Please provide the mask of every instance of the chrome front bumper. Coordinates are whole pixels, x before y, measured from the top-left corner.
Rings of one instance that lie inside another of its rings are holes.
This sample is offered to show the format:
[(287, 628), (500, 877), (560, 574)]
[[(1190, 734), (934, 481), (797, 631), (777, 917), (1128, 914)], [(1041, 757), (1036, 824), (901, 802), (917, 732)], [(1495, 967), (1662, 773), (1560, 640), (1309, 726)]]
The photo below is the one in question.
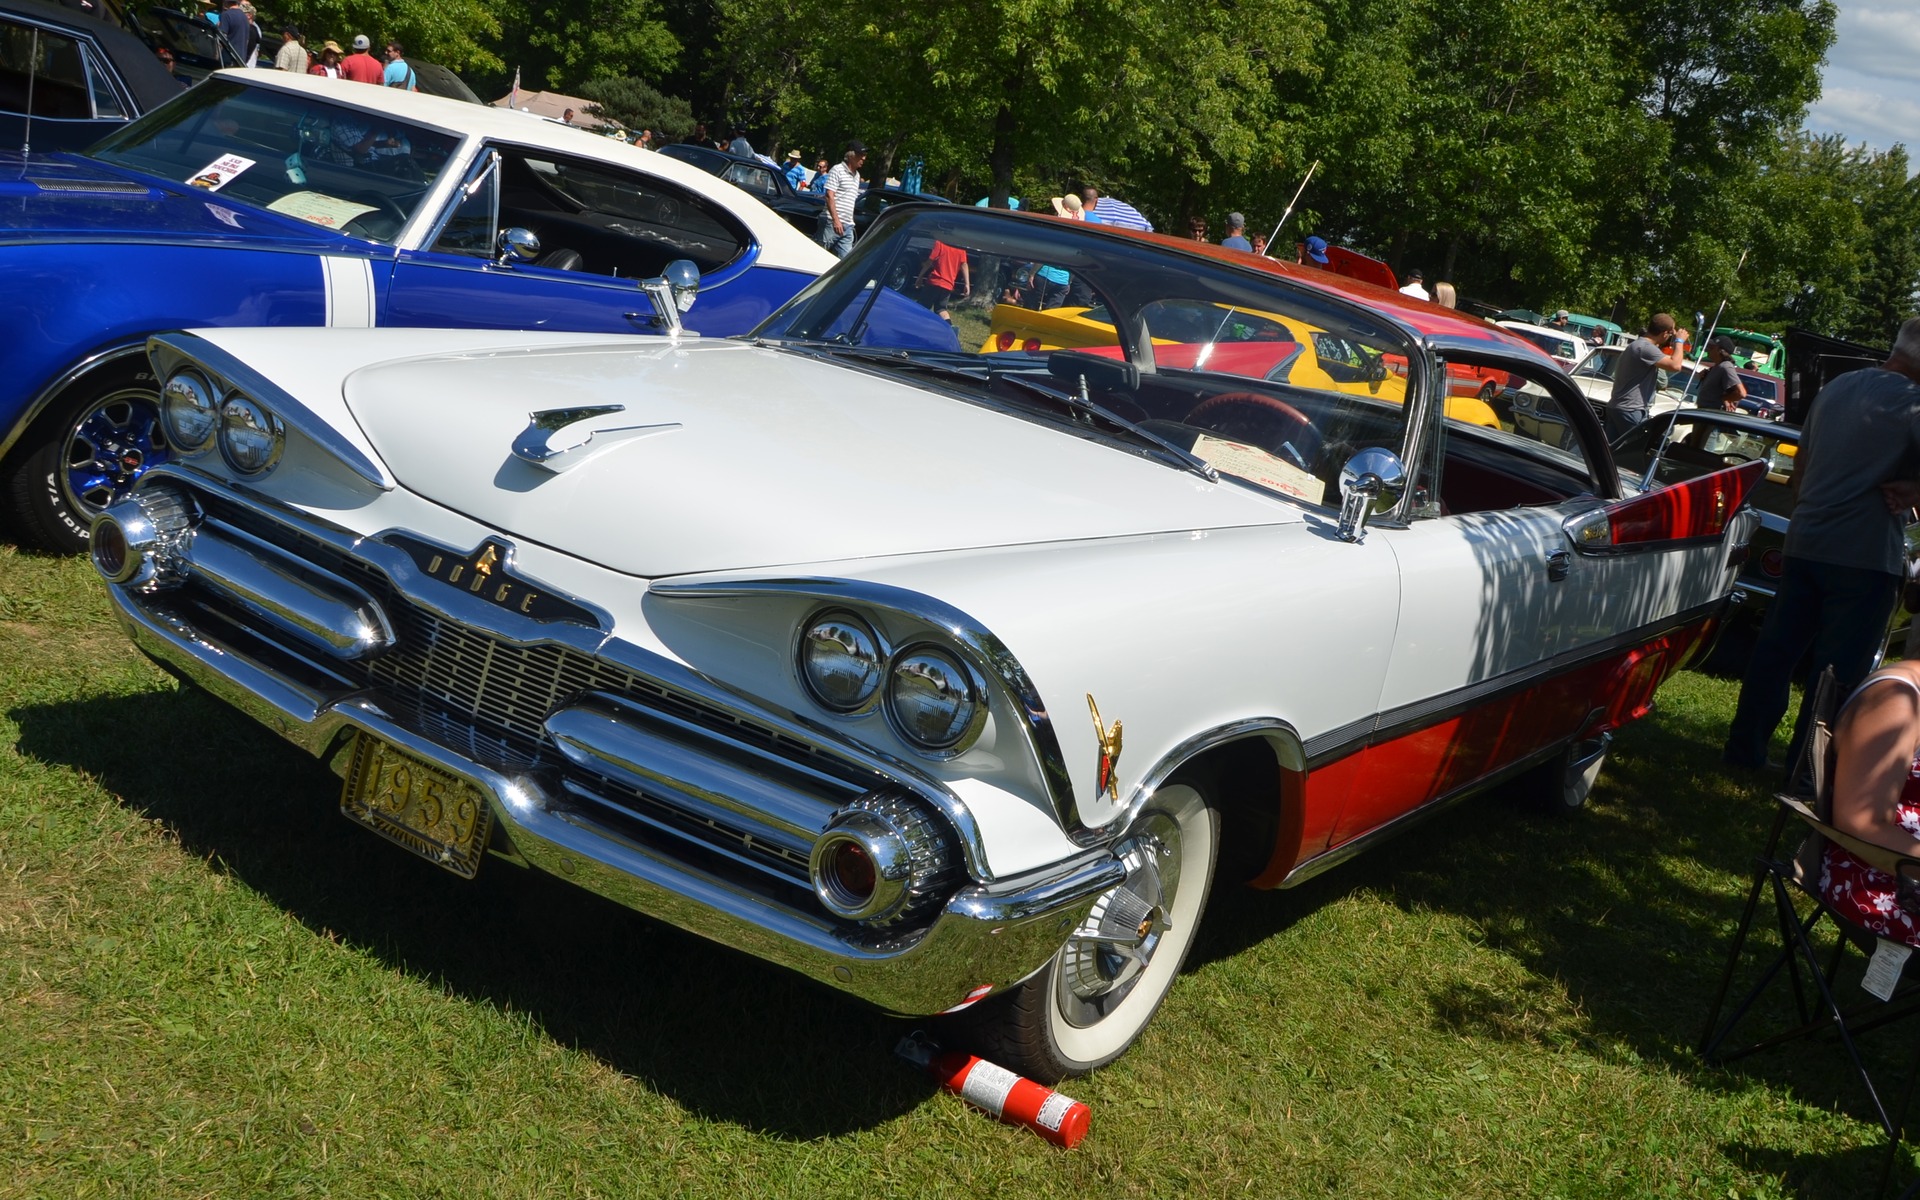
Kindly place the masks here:
[[(109, 583), (109, 593), (124, 626), (138, 648), (170, 671), (226, 701), (343, 772), (356, 736), (374, 736), (475, 785), (488, 799), (506, 843), (501, 852), (655, 918), (786, 967), (894, 1012), (919, 1015), (942, 1012), (1017, 982), (1044, 965), (1101, 894), (1124, 881), (1124, 865), (1104, 848), (1026, 876), (961, 885), (932, 919), (906, 931), (856, 926), (781, 900), (767, 890), (685, 860), (607, 816), (575, 782), (549, 772), (486, 764), (453, 744), (462, 740), (394, 714), (404, 710), (375, 688), (316, 688), (181, 614), (182, 610), (134, 587)], [(685, 752), (648, 765), (682, 795), (711, 806), (789, 804), (794, 813), (820, 798), (798, 792), (784, 798), (768, 791), (770, 781), (726, 762), (702, 766)], [(798, 831), (803, 823), (790, 814), (773, 832)], [(790, 857), (795, 847), (773, 848)]]

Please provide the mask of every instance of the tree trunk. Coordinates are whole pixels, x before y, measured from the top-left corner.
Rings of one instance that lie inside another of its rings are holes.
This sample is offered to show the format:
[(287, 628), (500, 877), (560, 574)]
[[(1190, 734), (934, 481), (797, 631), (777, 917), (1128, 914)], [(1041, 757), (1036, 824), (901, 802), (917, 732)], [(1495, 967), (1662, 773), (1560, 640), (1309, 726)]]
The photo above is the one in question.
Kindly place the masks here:
[(993, 143), (990, 155), (991, 183), (989, 207), (1007, 208), (1013, 170), (1016, 128), (1016, 118), (1010, 99), (1001, 105), (995, 115)]

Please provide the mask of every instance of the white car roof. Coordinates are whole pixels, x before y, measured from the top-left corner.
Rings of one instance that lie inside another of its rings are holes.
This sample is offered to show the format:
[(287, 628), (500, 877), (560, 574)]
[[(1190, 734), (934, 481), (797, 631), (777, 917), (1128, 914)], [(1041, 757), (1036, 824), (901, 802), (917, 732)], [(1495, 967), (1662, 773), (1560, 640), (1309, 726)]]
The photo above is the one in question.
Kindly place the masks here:
[(488, 139), (547, 148), (577, 158), (590, 159), (655, 175), (714, 202), (740, 219), (761, 247), (760, 264), (819, 273), (838, 261), (815, 242), (794, 229), (785, 219), (741, 189), (689, 164), (599, 134), (545, 120), (530, 120), (525, 112), (346, 80), (259, 68), (228, 68), (212, 75), (247, 86), (309, 95), (327, 102), (388, 115), (460, 138)]
[(1576, 347), (1576, 362), (1584, 358), (1594, 347), (1575, 329), (1560, 329), (1509, 320), (1497, 320), (1496, 324), (1503, 328), (1522, 333), (1532, 333), (1547, 337), (1566, 340)]

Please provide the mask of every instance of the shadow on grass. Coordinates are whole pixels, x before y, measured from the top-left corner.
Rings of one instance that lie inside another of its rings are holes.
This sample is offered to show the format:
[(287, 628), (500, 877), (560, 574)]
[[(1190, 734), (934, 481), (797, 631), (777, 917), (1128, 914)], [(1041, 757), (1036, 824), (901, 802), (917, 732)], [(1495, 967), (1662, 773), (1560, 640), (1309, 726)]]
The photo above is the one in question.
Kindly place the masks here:
[(322, 936), (336, 937), (412, 975), (434, 979), (469, 999), (530, 1014), (556, 1042), (580, 1048), (694, 1111), (778, 1137), (809, 1139), (873, 1127), (922, 1103), (929, 1087), (890, 1054), (905, 1024), (789, 972), (652, 921), (543, 874), (488, 857), (474, 882), (463, 881), (352, 825), (338, 814), (339, 782), (325, 767), (204, 694), (189, 690), (15, 709), (21, 754), (88, 772), (127, 806), (171, 828), (187, 852), (206, 857)]
[[(1289, 893), (1228, 893), (1210, 914), (1195, 960), (1226, 958), (1290, 926), (1304, 914), (1343, 895), (1366, 889), (1408, 912), (1439, 911), (1468, 921), (1476, 941), (1527, 968), (1523, 983), (1449, 979), (1434, 982), (1427, 995), (1431, 1027), (1460, 1036), (1583, 1048), (1599, 1057), (1655, 1061), (1697, 1088), (1732, 1095), (1758, 1088), (1846, 1115), (1869, 1150), (1782, 1162), (1777, 1170), (1805, 1195), (1869, 1195), (1883, 1145), (1875, 1116), (1836, 1039), (1821, 1037), (1754, 1055), (1724, 1068), (1704, 1061), (1696, 1049), (1746, 899), (1753, 861), (1763, 848), (1776, 811), (1771, 797), (1780, 779), (1748, 773), (1729, 773), (1718, 761), (1724, 715), (1680, 706), (1623, 731), (1590, 806), (1569, 816), (1555, 814), (1510, 788), (1477, 797)], [(1891, 1104), (1920, 1033), (1918, 1021), (1870, 1034), (1862, 1045)], [(1736, 1001), (1779, 945), (1770, 899), (1765, 897), (1732, 988)], [(1749, 1042), (1794, 1024), (1791, 992), (1775, 987), (1747, 1017), (1735, 1038)], [(1857, 965), (1836, 986), (1859, 997)], [(1790, 852), (1800, 833), (1790, 828), (1783, 849)], [(1738, 687), (1722, 681), (1693, 685), (1702, 689)]]

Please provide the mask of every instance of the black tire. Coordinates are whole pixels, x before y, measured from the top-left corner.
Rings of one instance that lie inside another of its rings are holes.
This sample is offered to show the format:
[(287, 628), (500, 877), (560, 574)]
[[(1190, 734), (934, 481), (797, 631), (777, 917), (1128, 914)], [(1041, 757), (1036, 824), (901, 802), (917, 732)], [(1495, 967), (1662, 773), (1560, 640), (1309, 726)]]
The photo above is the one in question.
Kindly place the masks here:
[(69, 389), (29, 430), (7, 465), (4, 482), (12, 523), (24, 541), (57, 554), (82, 554), (88, 546), (92, 519), (101, 509), (128, 494), (143, 472), (169, 455), (158, 420), (158, 391), (153, 377), (141, 359), (140, 364), (98, 373)]
[(1500, 394), (1500, 389), (1494, 381), (1488, 380), (1479, 391), (1478, 398), (1483, 402), (1491, 404)]
[[(959, 1036), (981, 1056), (1045, 1083), (1083, 1074), (1117, 1059), (1132, 1045), (1167, 995), (1196, 937), (1217, 860), (1220, 818), (1198, 786), (1177, 781), (1162, 785), (1117, 846), (1131, 867), (1126, 882), (1097, 900), (1092, 911), (1046, 966), (1022, 983), (962, 1016)], [(1086, 941), (1081, 935), (1111, 937), (1121, 931), (1151, 930), (1130, 943)]]

